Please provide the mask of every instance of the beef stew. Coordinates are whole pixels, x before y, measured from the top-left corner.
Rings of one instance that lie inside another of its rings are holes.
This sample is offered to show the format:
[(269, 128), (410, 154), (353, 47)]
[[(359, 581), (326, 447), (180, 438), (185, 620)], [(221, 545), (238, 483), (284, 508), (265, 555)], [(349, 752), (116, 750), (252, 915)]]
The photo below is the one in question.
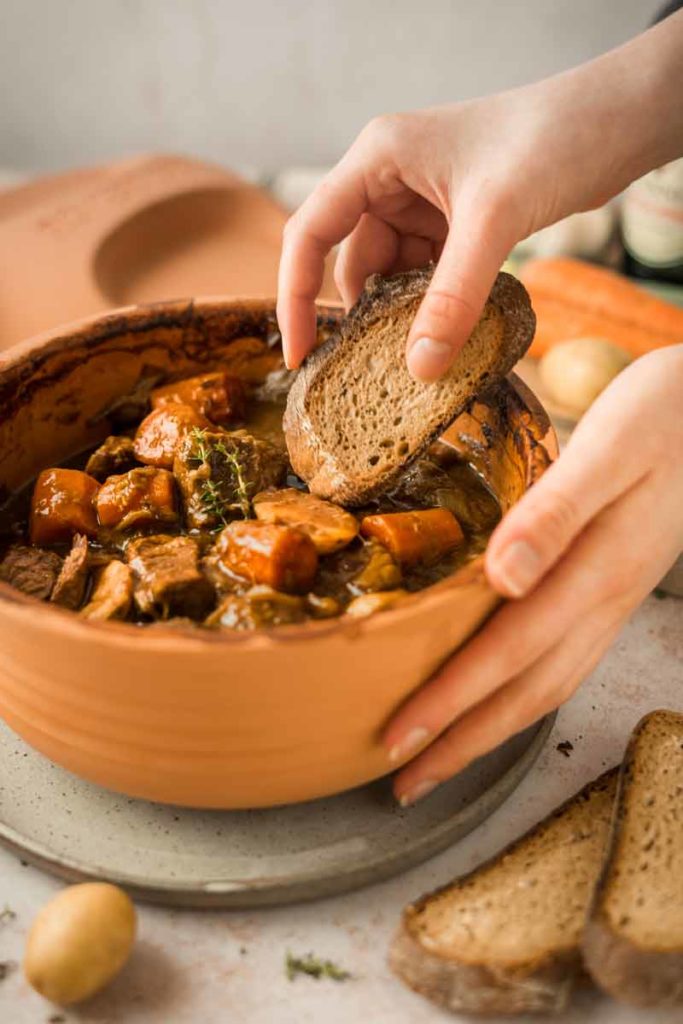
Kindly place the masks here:
[(68, 608), (90, 620), (193, 626), (236, 631), (249, 631), (348, 615), (361, 617), (395, 606), (409, 594), (438, 582), (482, 552), (500, 516), (500, 506), (479, 475), (447, 443), (439, 442), (405, 473), (393, 490), (366, 508), (344, 509), (309, 494), (288, 463), (281, 426), (289, 375), (277, 369), (260, 384), (216, 371), (155, 387), (135, 427), (107, 437), (95, 450), (65, 466), (46, 468), (29, 490), (15, 495), (0, 512), (0, 579), (27, 594)]

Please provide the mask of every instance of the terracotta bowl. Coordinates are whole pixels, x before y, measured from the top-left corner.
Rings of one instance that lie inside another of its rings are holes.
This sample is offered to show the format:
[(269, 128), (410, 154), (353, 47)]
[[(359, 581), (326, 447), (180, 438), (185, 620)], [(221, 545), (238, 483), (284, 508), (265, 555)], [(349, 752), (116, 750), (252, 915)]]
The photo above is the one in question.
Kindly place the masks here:
[[(391, 610), (365, 620), (318, 622), (252, 635), (91, 623), (0, 585), (0, 713), (17, 733), (47, 757), (86, 779), (132, 796), (196, 807), (244, 808), (307, 800), (354, 787), (387, 773), (389, 766), (378, 736), (390, 715), (493, 611), (498, 599), (486, 584), (481, 557), (461, 571)], [(272, 301), (210, 300), (126, 308), (25, 342), (4, 353), (0, 362), (0, 499), (43, 469), (101, 440), (130, 403), (126, 396), (139, 395), (169, 374), (180, 375), (227, 363), (256, 380), (280, 361)], [(513, 376), (487, 400), (478, 402), (454, 424), (446, 436), (483, 474), (506, 510), (543, 472), (557, 451), (546, 415), (526, 387)], [(321, 306), (319, 321), (322, 334), (332, 326), (339, 311)]]

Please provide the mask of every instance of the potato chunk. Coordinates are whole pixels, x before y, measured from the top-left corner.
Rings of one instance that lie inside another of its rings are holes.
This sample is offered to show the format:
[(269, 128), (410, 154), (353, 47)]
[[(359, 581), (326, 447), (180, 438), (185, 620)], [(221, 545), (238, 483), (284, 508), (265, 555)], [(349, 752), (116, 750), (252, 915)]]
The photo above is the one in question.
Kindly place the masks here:
[(304, 594), (311, 589), (318, 565), (318, 554), (310, 537), (301, 531), (289, 527), (259, 522), (236, 521), (230, 524), (222, 531), (217, 544), (218, 558), (227, 571), (258, 584), (266, 584), (279, 592)]
[(359, 525), (355, 517), (339, 506), (308, 493), (292, 488), (278, 490), (266, 491), (256, 495), (253, 500), (254, 512), (258, 520), (279, 525), (292, 526), (309, 535), (319, 554), (327, 554), (345, 547), (358, 533)]
[(93, 538), (97, 532), (97, 521), (95, 502), (99, 489), (99, 483), (89, 475), (79, 470), (58, 468), (42, 471), (36, 482), (32, 498), (30, 517), (30, 542), (37, 546), (69, 542), (76, 533)]
[(128, 616), (132, 604), (133, 588), (133, 573), (129, 566), (118, 560), (112, 560), (100, 570), (95, 582), (89, 602), (81, 611), (82, 617), (96, 621), (123, 620)]

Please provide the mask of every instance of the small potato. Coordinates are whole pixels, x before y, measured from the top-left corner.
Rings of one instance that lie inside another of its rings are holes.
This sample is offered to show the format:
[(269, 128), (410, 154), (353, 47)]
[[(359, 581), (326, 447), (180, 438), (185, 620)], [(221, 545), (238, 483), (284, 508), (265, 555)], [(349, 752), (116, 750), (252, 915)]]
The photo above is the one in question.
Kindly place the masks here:
[(86, 883), (65, 888), (43, 908), (36, 918), (29, 933), (24, 958), (24, 972), (29, 983), (46, 999), (63, 1006), (87, 999), (109, 983), (124, 965), (132, 949), (136, 928), (136, 914), (132, 902), (122, 890), (108, 883)]
[(580, 338), (557, 344), (544, 355), (540, 362), (541, 379), (550, 397), (578, 417), (586, 410), (616, 375), (628, 365), (631, 359), (627, 352), (607, 340), (599, 338)]

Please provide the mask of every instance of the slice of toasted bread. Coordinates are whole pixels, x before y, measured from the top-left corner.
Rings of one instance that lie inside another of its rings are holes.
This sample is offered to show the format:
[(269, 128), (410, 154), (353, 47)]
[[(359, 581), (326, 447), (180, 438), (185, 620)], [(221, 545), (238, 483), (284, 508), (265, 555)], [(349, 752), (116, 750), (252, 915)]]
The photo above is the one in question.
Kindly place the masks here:
[(572, 988), (582, 972), (580, 942), (593, 891), (602, 863), (616, 787), (617, 769), (613, 769), (590, 783), (533, 829), (478, 869), (408, 907), (389, 953), (392, 970), (413, 989), (438, 1004), (455, 1011), (480, 1014), (500, 1014), (559, 1011), (567, 1005)]
[(605, 865), (597, 886), (595, 900), (583, 940), (584, 961), (594, 980), (614, 998), (638, 1006), (670, 1006), (683, 1004), (683, 714), (658, 710), (644, 717), (634, 731), (622, 765), (613, 826), (608, 845)]
[(446, 375), (435, 383), (418, 383), (408, 373), (404, 350), (410, 327), (431, 278), (432, 267), (383, 278), (379, 274), (369, 279), (363, 294), (345, 319), (338, 332), (307, 358), (289, 393), (284, 428), (292, 467), (315, 495), (356, 506), (387, 489), (405, 466), (416, 459), (465, 408), (474, 396), (507, 374), (531, 344), (536, 321), (523, 285), (509, 274), (499, 273), (479, 322)]

